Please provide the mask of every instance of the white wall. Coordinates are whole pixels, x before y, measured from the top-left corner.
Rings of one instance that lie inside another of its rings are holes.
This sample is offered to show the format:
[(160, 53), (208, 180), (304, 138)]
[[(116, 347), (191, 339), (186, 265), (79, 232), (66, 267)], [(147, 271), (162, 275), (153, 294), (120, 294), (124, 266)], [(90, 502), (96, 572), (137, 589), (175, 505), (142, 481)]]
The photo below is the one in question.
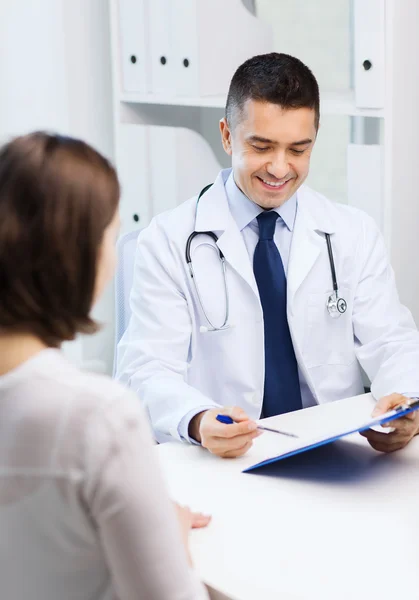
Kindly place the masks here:
[(67, 75), (64, 66), (65, 51), (63, 2), (55, 0), (16, 0), (12, 2), (0, 2), (0, 84), (2, 92), (0, 96), (0, 135), (2, 139), (11, 135), (23, 133), (36, 128), (46, 128), (59, 129), (64, 132), (68, 131), (69, 117), (69, 107), (67, 87)]
[(312, 69), (322, 89), (344, 91), (350, 87), (350, 38), (351, 0), (255, 0), (257, 16), (262, 20), (268, 22), (272, 26), (274, 35), (274, 50), (296, 56)]
[[(256, 10), (258, 17), (272, 26), (274, 35), (274, 51), (281, 52), (295, 56), (304, 62), (313, 72), (319, 83), (321, 98), (324, 91), (343, 92), (351, 87), (350, 47), (351, 43), (351, 0), (255, 0)], [(346, 175), (347, 147), (350, 140), (350, 118), (343, 116), (322, 116), (317, 142), (313, 152), (311, 171), (307, 183), (330, 198), (342, 202), (347, 203), (347, 186)]]
[(387, 99), (390, 109), (389, 117), (393, 123), (392, 129), (386, 133), (386, 142), (390, 150), (386, 155), (385, 176), (385, 190), (387, 198), (386, 214), (389, 233), (391, 261), (394, 269), (401, 299), (412, 311), (419, 326), (419, 274), (417, 265), (419, 221), (419, 199), (417, 175), (419, 162), (419, 147), (417, 141), (419, 125), (419, 3), (415, 0), (405, 0), (402, 2), (394, 1), (391, 12), (387, 16), (393, 24), (393, 35), (390, 43), (394, 54), (389, 62), (389, 76), (387, 84)]
[[(112, 96), (108, 4), (105, 0), (2, 0), (0, 5), (0, 138), (2, 142), (14, 135), (37, 129), (54, 130), (83, 138), (107, 156), (113, 158)], [(66, 352), (77, 360), (88, 361), (93, 358), (100, 363), (97, 368), (111, 369), (113, 349), (113, 326), (109, 325), (95, 336), (66, 346)], [(113, 293), (109, 288), (104, 297), (95, 308), (93, 316), (103, 321), (112, 321), (113, 307)]]

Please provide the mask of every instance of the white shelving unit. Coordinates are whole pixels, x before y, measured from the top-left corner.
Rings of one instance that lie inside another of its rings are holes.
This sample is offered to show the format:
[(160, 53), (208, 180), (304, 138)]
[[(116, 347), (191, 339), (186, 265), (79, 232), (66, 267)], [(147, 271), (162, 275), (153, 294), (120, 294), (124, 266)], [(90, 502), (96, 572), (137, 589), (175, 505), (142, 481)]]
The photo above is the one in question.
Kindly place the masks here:
[[(415, 177), (419, 162), (419, 145), (415, 142), (419, 128), (419, 2), (411, 0), (319, 0), (315, 3), (304, 0), (284, 1), (254, 0), (257, 17), (252, 16), (240, 0), (159, 0), (160, 22), (157, 41), (149, 26), (148, 0), (110, 0), (114, 97), (114, 125), (117, 165), (120, 170), (123, 188), (122, 206), (124, 230), (145, 226), (155, 213), (185, 199), (214, 178), (219, 167), (229, 165), (219, 142), (218, 120), (222, 117), (229, 80), (236, 66), (252, 55), (273, 50), (297, 55), (312, 68), (321, 86), (321, 127), (312, 167), (314, 182), (320, 182), (320, 190), (335, 199), (358, 206), (374, 216), (382, 229), (396, 274), (401, 297), (419, 321), (419, 273), (412, 272), (411, 263), (419, 226), (419, 208)], [(162, 83), (161, 70), (157, 75), (147, 70), (151, 60), (164, 57), (169, 65), (171, 44), (184, 37), (183, 54), (195, 52), (202, 68), (192, 84), (176, 86), (176, 76)], [(195, 175), (191, 183), (191, 169), (181, 169), (177, 154), (178, 143), (160, 136), (160, 147), (151, 152), (150, 143), (154, 127), (191, 129), (196, 135), (182, 145), (182, 162), (193, 166)], [(130, 22), (126, 41), (120, 19), (121, 3), (130, 9), (143, 18), (143, 23)], [(187, 47), (188, 36), (173, 31), (183, 20), (190, 29), (197, 26), (191, 47)], [(136, 87), (130, 74), (130, 66), (142, 65), (144, 80)], [(156, 179), (166, 177), (164, 190), (173, 190), (167, 198), (157, 197)], [(174, 9), (182, 11), (182, 20), (169, 21)], [(136, 45), (143, 55), (130, 54), (129, 43)], [(333, 177), (341, 193), (330, 193)], [(205, 164), (196, 159), (198, 145)], [(209, 83), (203, 91), (203, 74), (208, 76)], [(186, 181), (175, 181), (182, 171)], [(243, 31), (247, 36), (245, 46), (241, 45)], [(229, 42), (229, 52), (223, 42), (227, 34)], [(268, 23), (272, 25), (273, 37), (269, 32)], [(224, 16), (217, 19), (216, 9)], [(214, 78), (219, 69), (222, 76)], [(338, 154), (340, 163), (333, 162)], [(217, 48), (224, 48), (222, 56)]]
[[(122, 230), (126, 231), (147, 225), (153, 215), (174, 206), (193, 194), (215, 178), (220, 168), (229, 164), (228, 157), (223, 152), (218, 137), (218, 121), (223, 115), (226, 94), (231, 77), (238, 65), (251, 55), (270, 51), (272, 47), (272, 33), (270, 27), (262, 23), (249, 10), (254, 2), (249, 0), (110, 0), (113, 74), (114, 88), (114, 133), (117, 163), (122, 184)], [(230, 23), (235, 23), (236, 39), (232, 45)], [(211, 40), (216, 31), (216, 44)]]
[(225, 95), (198, 97), (173, 96), (169, 97), (165, 96), (159, 96), (151, 94), (140, 94), (125, 92), (123, 92), (120, 97), (121, 102), (140, 104), (151, 104), (177, 106), (191, 106), (207, 108), (209, 107), (216, 108), (224, 108), (226, 99)]
[[(321, 98), (322, 109), (321, 109), (322, 115), (337, 115), (384, 118), (385, 113), (384, 108), (362, 108), (355, 105), (355, 93), (351, 90), (338, 92), (328, 91), (323, 92)], [(121, 94), (120, 101), (129, 104), (147, 104), (173, 106), (190, 106), (206, 108), (220, 108), (224, 109), (226, 101), (226, 95), (211, 96), (203, 97), (165, 97), (148, 94), (145, 95), (126, 92)]]

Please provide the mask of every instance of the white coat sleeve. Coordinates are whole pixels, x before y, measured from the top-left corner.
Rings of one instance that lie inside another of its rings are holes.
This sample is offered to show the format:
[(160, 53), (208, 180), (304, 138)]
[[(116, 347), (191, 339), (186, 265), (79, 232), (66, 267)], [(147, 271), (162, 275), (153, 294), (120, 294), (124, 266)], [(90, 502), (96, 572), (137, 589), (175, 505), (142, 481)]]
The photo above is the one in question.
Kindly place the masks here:
[(188, 304), (180, 283), (183, 276), (166, 236), (155, 220), (139, 236), (135, 263), (134, 280), (130, 300), (132, 314), (129, 325), (118, 347), (116, 378), (136, 392), (147, 409), (156, 437), (161, 442), (167, 435), (181, 440), (180, 425), (186, 414), (218, 406), (217, 403), (189, 385), (186, 381), (191, 340), (192, 324)]
[(357, 343), (357, 358), (371, 381), (371, 390), (375, 398), (379, 399), (383, 396), (395, 392), (411, 395), (419, 394), (419, 334), (411, 314), (407, 308), (400, 303), (396, 286), (394, 274), (388, 260), (383, 238), (373, 220), (365, 215), (362, 247), (359, 258), (361, 269), (354, 301), (353, 316), (354, 335)]

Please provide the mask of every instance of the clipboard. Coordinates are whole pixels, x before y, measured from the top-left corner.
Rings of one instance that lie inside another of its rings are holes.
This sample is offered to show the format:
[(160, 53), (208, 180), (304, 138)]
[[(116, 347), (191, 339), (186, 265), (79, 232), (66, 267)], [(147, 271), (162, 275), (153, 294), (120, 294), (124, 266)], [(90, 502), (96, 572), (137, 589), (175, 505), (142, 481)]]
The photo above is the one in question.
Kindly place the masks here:
[(349, 435), (367, 430), (373, 427), (385, 424), (404, 416), (419, 409), (419, 398), (412, 398), (393, 409), (373, 419), (366, 421), (363, 419), (356, 425), (352, 424), (349, 428), (341, 428), (329, 435), (324, 436), (315, 436), (311, 439), (304, 436), (287, 441), (287, 449), (273, 456), (268, 457), (244, 469), (243, 473), (254, 471), (264, 466), (319, 447), (331, 443)]

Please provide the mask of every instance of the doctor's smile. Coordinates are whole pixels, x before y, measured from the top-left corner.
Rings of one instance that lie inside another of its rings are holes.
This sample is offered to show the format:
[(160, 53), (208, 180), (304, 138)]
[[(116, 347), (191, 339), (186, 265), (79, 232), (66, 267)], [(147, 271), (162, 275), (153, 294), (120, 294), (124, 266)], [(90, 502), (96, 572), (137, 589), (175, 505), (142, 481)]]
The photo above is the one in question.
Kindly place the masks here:
[(291, 178), (283, 181), (277, 182), (258, 176), (256, 176), (262, 185), (268, 192), (268, 193), (275, 194), (278, 199), (278, 203), (280, 202), (279, 197), (285, 192), (287, 188), (289, 183), (291, 182)]
[(272, 188), (276, 189), (283, 188), (289, 180), (281, 181), (283, 182), (278, 182), (267, 180), (261, 177), (257, 177), (263, 184), (268, 186), (268, 189)]

